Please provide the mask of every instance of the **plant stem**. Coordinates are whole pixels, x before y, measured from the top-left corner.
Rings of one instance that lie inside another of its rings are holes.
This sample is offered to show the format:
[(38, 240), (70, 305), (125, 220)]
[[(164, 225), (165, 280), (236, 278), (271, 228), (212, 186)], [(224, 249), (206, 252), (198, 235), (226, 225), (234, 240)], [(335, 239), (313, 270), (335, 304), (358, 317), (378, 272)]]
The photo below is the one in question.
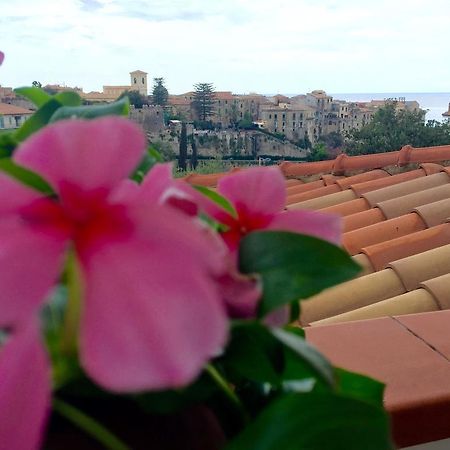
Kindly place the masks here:
[(77, 408), (59, 399), (53, 398), (53, 409), (72, 423), (99, 442), (108, 450), (131, 450), (130, 447), (125, 444), (100, 423)]
[(63, 353), (70, 354), (76, 353), (77, 347), (77, 337), (81, 311), (82, 291), (80, 271), (74, 250), (70, 250), (66, 267), (68, 296), (67, 307), (64, 323), (64, 328), (61, 345)]
[(229, 384), (212, 364), (207, 364), (205, 367), (205, 371), (210, 375), (217, 385), (233, 405), (239, 412), (241, 416), (244, 423), (246, 423), (249, 421), (249, 417), (242, 403), (239, 398), (231, 388)]

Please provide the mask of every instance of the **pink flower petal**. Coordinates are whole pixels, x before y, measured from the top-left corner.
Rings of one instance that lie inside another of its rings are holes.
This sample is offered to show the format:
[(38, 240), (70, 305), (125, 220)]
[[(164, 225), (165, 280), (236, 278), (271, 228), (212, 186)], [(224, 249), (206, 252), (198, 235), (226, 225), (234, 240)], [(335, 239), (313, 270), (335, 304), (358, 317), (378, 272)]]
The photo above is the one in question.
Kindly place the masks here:
[(58, 122), (43, 129), (24, 142), (13, 155), (16, 162), (40, 174), (60, 192), (63, 185), (75, 186), (84, 191), (103, 190), (108, 191), (123, 179), (127, 177), (138, 164), (143, 155), (145, 144), (145, 137), (138, 126), (123, 118), (110, 116), (89, 121), (76, 119)]
[(141, 191), (146, 200), (155, 203), (159, 202), (163, 193), (175, 184), (172, 175), (172, 163), (165, 163), (163, 164), (156, 164), (147, 174), (141, 184)]
[(51, 237), (38, 230), (34, 230), (18, 217), (0, 218), (0, 235), (3, 237), (0, 242), (0, 326), (10, 326), (20, 320), (29, 318), (43, 302), (55, 283), (62, 268), (65, 239), (56, 235)]
[(340, 242), (341, 236), (342, 222), (341, 217), (333, 214), (328, 214), (305, 210), (290, 211), (284, 212), (275, 215), (272, 220), (266, 228), (272, 230), (289, 231), (314, 236), (331, 242), (338, 245)]
[(113, 391), (126, 392), (177, 387), (189, 383), (198, 375), (206, 361), (224, 345), (227, 335), (226, 315), (215, 283), (212, 276), (221, 266), (212, 259), (211, 250), (199, 230), (188, 217), (164, 207), (155, 208), (149, 205), (145, 209), (143, 228), (148, 230), (127, 242), (118, 242), (105, 247), (89, 256), (83, 263), (87, 288), (84, 312), (81, 323), (80, 340), (80, 350), (82, 365), (90, 376), (102, 386)]
[(7, 340), (6, 344), (0, 348), (0, 448), (11, 450), (30, 450), (39, 448), (50, 405), (50, 377), (49, 362), (40, 340), (35, 323), (30, 323), (25, 327), (17, 329)]
[(220, 286), (220, 290), (226, 306), (229, 317), (234, 318), (244, 318), (244, 319), (256, 317), (258, 303), (261, 297), (262, 291), (262, 286), (256, 280), (241, 274), (236, 269), (230, 271), (219, 278), (218, 281)]
[(0, 214), (5, 214), (18, 212), (22, 208), (43, 197), (40, 193), (16, 181), (10, 177), (0, 172)]
[(228, 175), (220, 179), (218, 185), (218, 192), (229, 200), (236, 208), (238, 212), (244, 211), (246, 215), (270, 215), (279, 212), (284, 208), (286, 196), (284, 178), (281, 171), (278, 167), (268, 167), (264, 168), (252, 168)]

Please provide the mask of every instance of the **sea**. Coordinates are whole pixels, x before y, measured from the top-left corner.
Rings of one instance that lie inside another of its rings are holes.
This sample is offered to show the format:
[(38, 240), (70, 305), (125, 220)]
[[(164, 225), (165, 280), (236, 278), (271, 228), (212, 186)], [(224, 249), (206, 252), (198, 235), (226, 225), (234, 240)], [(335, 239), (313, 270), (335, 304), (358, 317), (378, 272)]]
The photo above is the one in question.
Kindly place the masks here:
[[(434, 120), (442, 122), (447, 119), (441, 114), (449, 110), (450, 96), (450, 92), (438, 93), (397, 93), (332, 93), (333, 98), (339, 100), (345, 100), (351, 102), (366, 102), (372, 100), (397, 99), (401, 97), (404, 97), (406, 101), (417, 101), (422, 109), (426, 110), (426, 120)], [(290, 97), (298, 94), (284, 94)]]
[(330, 94), (336, 99), (349, 101), (351, 102), (376, 100), (391, 99), (397, 99), (401, 97), (404, 97), (406, 101), (417, 101), (422, 109), (426, 110), (426, 120), (434, 120), (442, 122), (447, 119), (441, 115), (449, 109), (450, 97), (450, 92), (444, 93), (358, 93), (342, 93)]

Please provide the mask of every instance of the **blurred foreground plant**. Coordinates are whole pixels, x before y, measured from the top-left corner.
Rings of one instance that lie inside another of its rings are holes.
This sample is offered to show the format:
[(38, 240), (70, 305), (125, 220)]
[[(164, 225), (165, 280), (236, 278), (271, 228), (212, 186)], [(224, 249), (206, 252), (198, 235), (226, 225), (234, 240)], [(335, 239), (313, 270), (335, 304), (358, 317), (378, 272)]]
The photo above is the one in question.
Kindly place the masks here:
[[(309, 212), (284, 212), (284, 180), (277, 168), (253, 169), (226, 176), (215, 191), (193, 187), (171, 177), (171, 165), (155, 163), (159, 156), (146, 153), (143, 132), (124, 118), (107, 116), (126, 112), (122, 104), (82, 108), (74, 96), (49, 96), (38, 88), (26, 88), (19, 91), (37, 104), (38, 110), (23, 126), (2, 140), (4, 158), (0, 162), (0, 228), (3, 237), (0, 248), (0, 449), (68, 448), (174, 448), (174, 436), (178, 435), (178, 448), (246, 450), (297, 449), (391, 449), (388, 418), (382, 406), (383, 385), (371, 379), (336, 368), (304, 340), (302, 330), (286, 324), (299, 313), (299, 301), (357, 274), (358, 268), (339, 246), (338, 218)], [(61, 441), (62, 417), (93, 440), (87, 441), (70, 433), (70, 442)]]

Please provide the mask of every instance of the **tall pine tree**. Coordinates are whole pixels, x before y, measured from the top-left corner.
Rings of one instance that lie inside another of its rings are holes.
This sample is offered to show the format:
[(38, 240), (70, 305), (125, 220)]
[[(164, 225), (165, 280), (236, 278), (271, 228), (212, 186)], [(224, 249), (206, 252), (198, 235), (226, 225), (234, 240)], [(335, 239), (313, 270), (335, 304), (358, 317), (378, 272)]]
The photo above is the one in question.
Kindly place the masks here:
[(194, 134), (192, 134), (191, 137), (191, 142), (192, 154), (190, 162), (191, 166), (192, 169), (195, 170), (198, 164), (198, 156), (197, 147)]
[(186, 123), (184, 122), (182, 123), (181, 134), (179, 144), (179, 151), (178, 166), (182, 171), (186, 171), (187, 167), (187, 134)]
[(198, 83), (194, 85), (194, 99), (192, 105), (200, 121), (205, 122), (214, 114), (215, 95), (214, 88), (212, 83)]
[(168, 91), (164, 84), (164, 78), (154, 78), (153, 80), (154, 82), (152, 92), (152, 103), (155, 105), (166, 106), (168, 102), (168, 95), (169, 97)]

